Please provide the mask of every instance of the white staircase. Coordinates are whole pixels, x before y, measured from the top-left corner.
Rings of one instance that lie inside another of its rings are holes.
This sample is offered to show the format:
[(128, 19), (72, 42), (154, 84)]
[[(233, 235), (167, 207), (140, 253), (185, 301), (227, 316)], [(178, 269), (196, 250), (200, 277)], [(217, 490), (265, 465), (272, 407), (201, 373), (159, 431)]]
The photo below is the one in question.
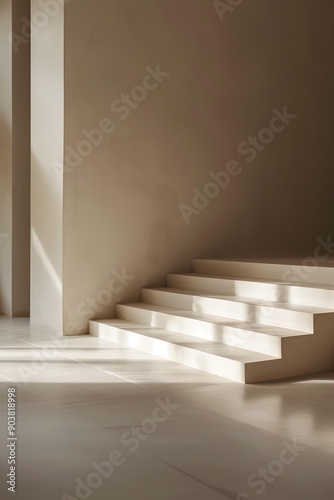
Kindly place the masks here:
[(90, 334), (170, 360), (242, 383), (250, 383), (334, 369), (334, 262), (329, 261), (317, 266), (306, 266), (298, 260), (274, 260), (240, 261), (213, 259), (195, 259), (193, 265), (193, 274), (168, 275), (166, 288), (142, 289), (142, 302), (128, 305), (118, 304), (115, 319), (90, 321)]

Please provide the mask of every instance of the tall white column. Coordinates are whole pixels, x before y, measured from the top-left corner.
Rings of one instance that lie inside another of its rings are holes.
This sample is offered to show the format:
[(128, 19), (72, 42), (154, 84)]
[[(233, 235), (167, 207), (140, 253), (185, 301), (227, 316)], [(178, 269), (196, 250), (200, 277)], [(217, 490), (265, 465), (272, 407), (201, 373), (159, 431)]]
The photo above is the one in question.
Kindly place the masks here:
[(62, 331), (62, 251), (63, 229), (63, 192), (62, 171), (53, 167), (54, 162), (63, 164), (64, 105), (64, 7), (55, 2), (56, 8), (51, 14), (45, 11), (38, 0), (32, 0), (31, 16), (33, 27), (31, 58), (32, 84), (31, 101), (32, 110), (31, 161), (31, 281), (31, 324), (45, 326)]

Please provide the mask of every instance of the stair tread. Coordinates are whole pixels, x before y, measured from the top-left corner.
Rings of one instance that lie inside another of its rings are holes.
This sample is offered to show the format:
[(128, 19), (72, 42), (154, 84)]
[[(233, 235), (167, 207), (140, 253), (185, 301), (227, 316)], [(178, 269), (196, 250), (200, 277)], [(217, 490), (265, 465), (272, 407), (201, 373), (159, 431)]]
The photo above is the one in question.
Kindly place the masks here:
[(329, 285), (307, 282), (302, 282), (298, 283), (290, 282), (282, 280), (272, 280), (242, 277), (238, 276), (227, 276), (220, 274), (189, 273), (169, 273), (168, 276), (186, 277), (205, 278), (210, 278), (219, 280), (230, 281), (234, 281), (252, 283), (260, 284), (262, 283), (270, 285), (279, 285), (295, 287), (316, 289), (330, 291), (331, 289), (334, 293), (334, 288)]
[(119, 304), (118, 306), (164, 313), (175, 317), (195, 319), (202, 321), (213, 323), (217, 325), (232, 327), (242, 330), (252, 331), (278, 337), (287, 337), (309, 335), (308, 332), (297, 331), (280, 327), (272, 326), (256, 323), (245, 322), (231, 319), (231, 318), (201, 313), (194, 311), (171, 308), (167, 306), (138, 302), (139, 303)]
[(161, 287), (159, 288), (144, 288), (144, 290), (149, 290), (184, 295), (193, 296), (211, 299), (225, 300), (231, 302), (238, 303), (242, 303), (250, 305), (270, 307), (276, 309), (280, 309), (297, 312), (313, 314), (334, 313), (334, 308), (322, 308), (314, 306), (308, 306), (297, 304), (291, 304), (284, 302), (269, 302), (258, 299), (231, 295), (204, 293), (199, 291), (166, 287)]
[(280, 358), (248, 350), (198, 338), (192, 336), (150, 326), (132, 322), (127, 320), (115, 319), (105, 320), (91, 320), (91, 323), (95, 323), (102, 324), (142, 335), (154, 339), (163, 340), (178, 346), (191, 348), (201, 352), (215, 355), (219, 357), (244, 363), (253, 363), (263, 361), (276, 360)]

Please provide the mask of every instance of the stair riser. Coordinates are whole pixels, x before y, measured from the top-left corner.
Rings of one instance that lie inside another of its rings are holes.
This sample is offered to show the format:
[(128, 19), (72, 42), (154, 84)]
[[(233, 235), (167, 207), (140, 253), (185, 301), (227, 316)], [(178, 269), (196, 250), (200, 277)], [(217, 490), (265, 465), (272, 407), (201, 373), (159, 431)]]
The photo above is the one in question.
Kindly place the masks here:
[(281, 339), (273, 336), (229, 326), (216, 324), (189, 318), (185, 318), (168, 314), (142, 309), (124, 305), (117, 305), (117, 317), (126, 320), (156, 327), (193, 336), (199, 338), (221, 343), (231, 346), (249, 350), (272, 356), (281, 357)]
[(142, 289), (142, 299), (144, 302), (183, 310), (190, 310), (213, 315), (220, 316), (247, 322), (280, 327), (309, 333), (313, 333), (313, 314), (289, 310), (275, 308), (270, 305), (266, 306), (251, 305), (240, 302), (232, 302), (227, 300), (194, 296), (170, 292), (163, 292), (158, 290)]
[(282, 358), (278, 363), (274, 362), (262, 362), (250, 363), (245, 366), (245, 377), (246, 383), (262, 382), (281, 378), (298, 376), (313, 373), (329, 371), (333, 371), (334, 367), (334, 345), (332, 340), (334, 332), (327, 325), (323, 325), (323, 328), (318, 328), (321, 333), (302, 337), (291, 337), (283, 339), (282, 348)]
[(316, 283), (326, 285), (334, 286), (334, 267), (330, 267), (294, 265), (267, 263), (239, 262), (231, 261), (208, 260), (204, 259), (195, 259), (193, 262), (193, 271), (197, 273), (206, 274), (218, 274), (228, 277), (235, 277), (251, 279), (278, 280), (288, 282), (292, 284), (311, 283)]
[(95, 322), (90, 322), (90, 333), (95, 336), (115, 342), (127, 347), (133, 348), (146, 353), (151, 354), (170, 361), (180, 363), (186, 366), (197, 369), (238, 382), (245, 383), (245, 365), (241, 362), (218, 357), (214, 355), (197, 351), (191, 348), (176, 345), (163, 340), (150, 338), (135, 332), (125, 330)]
[(334, 290), (323, 290), (314, 288), (300, 287), (290, 285), (250, 282), (232, 279), (228, 280), (215, 278), (205, 277), (174, 275), (168, 275), (167, 280), (167, 287), (197, 291), (206, 293), (230, 295), (274, 302), (284, 302), (308, 306), (330, 308), (334, 308)]

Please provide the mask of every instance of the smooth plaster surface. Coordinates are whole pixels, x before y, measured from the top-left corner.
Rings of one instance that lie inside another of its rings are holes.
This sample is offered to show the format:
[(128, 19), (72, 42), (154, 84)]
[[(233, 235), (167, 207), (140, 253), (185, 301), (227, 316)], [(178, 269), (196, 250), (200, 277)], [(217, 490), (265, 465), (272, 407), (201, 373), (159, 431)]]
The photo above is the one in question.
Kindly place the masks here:
[[(116, 302), (137, 300), (141, 286), (163, 285), (167, 272), (189, 271), (192, 257), (234, 255), (312, 255), (317, 236), (326, 237), (332, 230), (332, 147), (331, 140), (333, 75), (330, 66), (333, 36), (332, 23), (334, 6), (331, 2), (297, 1), (256, 0), (241, 3), (221, 21), (209, 0), (159, 1), (71, 0), (65, 7), (64, 37), (62, 12), (33, 39), (33, 156), (33, 226), (40, 251), (33, 250), (32, 316), (39, 322), (55, 320), (66, 333), (87, 333), (88, 318), (113, 316)], [(180, 203), (192, 206), (195, 188), (202, 191), (212, 179), (209, 172), (225, 170), (230, 160), (239, 161), (242, 171), (212, 200), (186, 223), (180, 212)], [(296, 115), (251, 162), (237, 150), (250, 135), (255, 136), (272, 121), (275, 109), (281, 112), (285, 106), (289, 114)], [(142, 83), (148, 69), (158, 66), (169, 75), (136, 106), (122, 113), (116, 101)], [(91, 139), (100, 144), (86, 147), (80, 158), (73, 158), (73, 151), (105, 119), (111, 120), (115, 130)], [(50, 165), (65, 163), (64, 180), (58, 184)], [(63, 294), (62, 312), (57, 282)], [(37, 254), (45, 251), (44, 260)], [(63, 40), (65, 63), (62, 58)], [(71, 162), (67, 155), (72, 150)]]
[[(13, 216), (13, 232), (12, 236), (13, 256), (12, 278), (13, 282), (13, 316), (29, 316), (30, 308), (30, 172), (30, 50), (30, 44), (28, 39), (27, 43), (21, 45), (18, 53), (12, 52), (13, 92), (12, 112), (13, 116), (12, 146), (13, 182), (12, 204)], [(12, 1), (13, 15), (13, 33), (20, 33), (23, 17), (30, 19), (30, 0)]]
[[(63, 6), (57, 16), (49, 17), (47, 25), (39, 29), (32, 39), (31, 64), (32, 72), (32, 81), (31, 104), (32, 113), (31, 122), (32, 126), (31, 147), (31, 192), (32, 196), (31, 203), (31, 318), (33, 324), (52, 326), (57, 331), (62, 331), (62, 256), (63, 224), (63, 196), (62, 173), (52, 167), (52, 161), (62, 162), (63, 144), (64, 85), (63, 58)], [(32, 16), (41, 9), (38, 0), (32, 0)]]
[[(259, 0), (242, 4), (220, 21), (210, 1), (203, 0), (142, 2), (99, 0), (94, 2), (73, 0), (66, 7), (65, 46), (65, 145), (74, 148), (84, 139), (83, 130), (95, 129), (102, 118), (111, 118), (115, 128), (82, 162), (64, 175), (64, 326), (72, 319), (85, 331), (85, 320), (95, 308), (95, 316), (106, 317), (113, 315), (115, 301), (135, 299), (142, 285), (163, 284), (168, 271), (188, 271), (192, 257), (208, 255), (297, 254), (307, 255), (313, 248), (316, 236), (327, 235), (333, 226), (331, 211), (332, 150), (330, 133), (333, 107), (330, 100), (333, 77), (328, 65), (333, 35), (331, 22), (334, 6), (327, 1), (320, 9), (314, 2)], [(243, 169), (220, 194), (186, 224), (179, 210), (180, 203), (192, 205), (193, 187), (202, 190), (211, 179), (208, 173), (225, 169), (229, 160), (238, 160)], [(281, 111), (284, 107), (297, 117), (250, 163), (236, 151), (241, 142), (268, 126), (275, 107)], [(154, 68), (157, 64), (170, 75), (122, 120), (123, 113), (110, 110), (110, 104), (142, 83), (148, 65)], [(104, 299), (107, 305), (87, 306), (87, 300), (96, 298), (101, 290), (106, 290), (111, 271), (123, 269), (135, 278), (108, 302), (108, 293)]]
[(0, 90), (0, 267), (0, 312), (12, 316), (29, 316), (29, 291), (30, 285), (29, 274), (30, 220), (30, 70), (30, 52), (29, 43), (22, 44), (18, 53), (12, 50), (10, 38), (11, 33), (19, 34), (21, 16), (30, 17), (29, 0), (22, 0), (15, 2), (8, 0), (0, 0), (0, 51), (1, 67)]
[(8, 0), (1, 0), (0, 5), (0, 25), (1, 35), (0, 40), (2, 68), (1, 75), (0, 110), (1, 143), (0, 152), (0, 160), (1, 164), (0, 175), (0, 207), (1, 205), (0, 218), (1, 222), (0, 227), (1, 238), (0, 249), (0, 264), (1, 262), (0, 283), (1, 291), (0, 296), (1, 312), (11, 315), (12, 295), (11, 265), (12, 263), (12, 242), (11, 238), (12, 214), (11, 199), (12, 187), (12, 170), (11, 166), (12, 162), (11, 134), (12, 124), (11, 102), (12, 88), (11, 59), (11, 48), (6, 36), (11, 26), (11, 2)]

